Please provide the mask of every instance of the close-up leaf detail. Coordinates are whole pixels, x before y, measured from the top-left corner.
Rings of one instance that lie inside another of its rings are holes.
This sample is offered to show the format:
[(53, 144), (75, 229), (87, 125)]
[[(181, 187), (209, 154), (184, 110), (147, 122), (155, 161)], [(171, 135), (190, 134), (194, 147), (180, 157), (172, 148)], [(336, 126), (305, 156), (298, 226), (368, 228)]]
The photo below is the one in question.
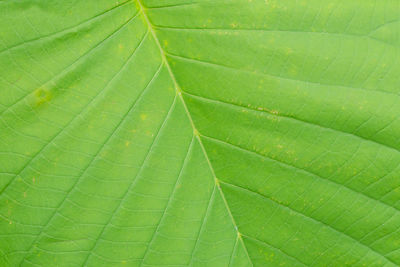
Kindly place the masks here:
[(400, 0), (394, 0), (72, 0), (0, 0), (0, 266), (74, 267), (79, 266), (209, 266), (213, 267), (282, 266), (292, 267), (303, 266), (335, 267), (348, 266), (384, 267), (400, 266)]

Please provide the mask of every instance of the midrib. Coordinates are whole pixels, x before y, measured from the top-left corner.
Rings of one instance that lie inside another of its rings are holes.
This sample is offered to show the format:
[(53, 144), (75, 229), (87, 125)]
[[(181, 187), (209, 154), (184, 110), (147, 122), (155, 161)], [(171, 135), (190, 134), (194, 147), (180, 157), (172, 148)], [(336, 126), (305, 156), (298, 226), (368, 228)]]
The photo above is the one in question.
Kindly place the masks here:
[(156, 34), (154, 30), (154, 27), (150, 21), (146, 12), (146, 7), (142, 4), (141, 0), (136, 0), (139, 6), (144, 18), (147, 25), (148, 29), (152, 35), (158, 48), (159, 48), (163, 63), (166, 67), (175, 87), (176, 93), (183, 105), (185, 111), (192, 127), (194, 136), (197, 138), (206, 160), (214, 178), (215, 185), (218, 189), (228, 213), (230, 217), (234, 228), (237, 234), (237, 237), (240, 241), (243, 247), (250, 262), (252, 263), (250, 258), (246, 247), (243, 241), (242, 236), (235, 221), (225, 197), (220, 185), (218, 178), (216, 177), (214, 169), (210, 161), (206, 150), (202, 142), (201, 135), (197, 129), (194, 123), (191, 115), (188, 109), (185, 101), (182, 95), (182, 90), (177, 82), (175, 77), (166, 57), (166, 53), (162, 47)]

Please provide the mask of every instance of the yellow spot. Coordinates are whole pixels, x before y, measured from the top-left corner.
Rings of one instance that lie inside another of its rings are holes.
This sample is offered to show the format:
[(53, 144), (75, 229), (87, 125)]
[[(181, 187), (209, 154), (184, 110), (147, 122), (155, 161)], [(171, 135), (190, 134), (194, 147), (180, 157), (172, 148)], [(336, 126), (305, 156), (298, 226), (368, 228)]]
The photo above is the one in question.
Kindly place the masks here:
[(234, 22), (229, 25), (233, 28), (237, 28), (238, 26), (238, 24)]
[(34, 183), (35, 183), (36, 180), (34, 176), (32, 179), (33, 184)]
[(24, 198), (26, 198), (27, 194), (25, 191), (23, 194)]
[(199, 131), (195, 128), (194, 127), (193, 134), (196, 136), (200, 136), (200, 135)]
[(132, 129), (131, 132), (132, 133), (136, 133), (138, 131), (136, 129)]
[(140, 117), (142, 121), (143, 119), (143, 121), (147, 119), (147, 114), (141, 114)]
[(124, 264), (128, 263), (124, 260), (120, 263)]
[(50, 91), (47, 90), (42, 88), (39, 88), (34, 91), (34, 93), (37, 107), (38, 106), (42, 104), (51, 100), (52, 99), (52, 95)]
[(125, 145), (127, 148), (130, 144), (130, 142), (128, 141), (127, 142), (126, 140)]
[(124, 49), (124, 45), (123, 44), (119, 44), (118, 46), (119, 50), (123, 50)]
[(12, 221), (9, 221), (10, 226), (12, 223)]
[(165, 40), (163, 41), (164, 45), (164, 46), (168, 46), (168, 44), (169, 44), (167, 40)]

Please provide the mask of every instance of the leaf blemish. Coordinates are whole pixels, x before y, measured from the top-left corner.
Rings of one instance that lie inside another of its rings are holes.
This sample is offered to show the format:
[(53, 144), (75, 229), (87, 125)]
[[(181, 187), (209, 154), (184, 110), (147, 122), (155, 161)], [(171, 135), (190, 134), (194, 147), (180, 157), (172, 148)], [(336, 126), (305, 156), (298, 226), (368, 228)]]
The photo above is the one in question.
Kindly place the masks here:
[(34, 93), (36, 105), (38, 106), (46, 102), (49, 102), (52, 98), (52, 96), (51, 92), (47, 90), (42, 88), (38, 88)]
[(147, 119), (147, 114), (143, 114), (145, 113), (141, 114), (140, 115), (141, 120), (143, 120), (143, 121)]

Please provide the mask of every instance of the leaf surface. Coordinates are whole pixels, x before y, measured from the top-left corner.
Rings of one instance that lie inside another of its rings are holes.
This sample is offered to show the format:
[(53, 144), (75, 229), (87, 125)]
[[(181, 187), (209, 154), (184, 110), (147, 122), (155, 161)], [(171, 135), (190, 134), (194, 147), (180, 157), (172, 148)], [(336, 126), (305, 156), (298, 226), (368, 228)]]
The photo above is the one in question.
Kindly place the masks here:
[(0, 266), (400, 266), (400, 54), (400, 2), (396, 0), (381, 1), (253, 0), (208, 0), (63, 1), (3, 0), (0, 4)]

